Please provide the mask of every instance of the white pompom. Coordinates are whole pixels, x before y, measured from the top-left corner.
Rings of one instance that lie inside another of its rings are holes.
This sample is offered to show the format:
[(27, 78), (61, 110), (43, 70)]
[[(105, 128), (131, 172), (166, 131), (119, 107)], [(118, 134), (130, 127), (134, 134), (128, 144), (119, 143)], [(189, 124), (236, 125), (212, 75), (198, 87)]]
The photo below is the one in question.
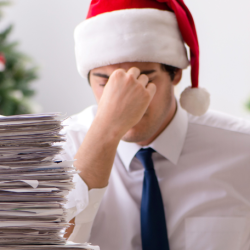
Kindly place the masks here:
[(204, 114), (205, 114), (209, 107), (210, 103), (210, 95), (205, 88), (195, 88), (187, 87), (182, 93), (180, 99), (180, 103), (183, 109), (184, 109), (189, 113), (195, 116), (200, 116)]

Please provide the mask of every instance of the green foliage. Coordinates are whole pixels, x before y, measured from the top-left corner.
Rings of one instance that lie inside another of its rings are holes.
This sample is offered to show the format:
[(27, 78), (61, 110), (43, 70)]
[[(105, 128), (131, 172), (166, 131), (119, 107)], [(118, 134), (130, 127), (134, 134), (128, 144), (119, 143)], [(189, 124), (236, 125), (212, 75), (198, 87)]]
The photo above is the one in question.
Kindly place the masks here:
[[(31, 59), (22, 53), (18, 49), (18, 42), (9, 42), (9, 37), (14, 26), (10, 25), (6, 28), (0, 32), (0, 53), (6, 58), (5, 70), (0, 72), (0, 115), (12, 115), (19, 114), (32, 113), (32, 105), (30, 101), (30, 97), (34, 96), (34, 90), (30, 87), (31, 82), (37, 79), (37, 70), (34, 66)], [(2, 15), (1, 10), (2, 6), (8, 5), (10, 3), (7, 1), (0, 1), (0, 19)]]
[(250, 98), (249, 100), (246, 104), (246, 108), (250, 111)]

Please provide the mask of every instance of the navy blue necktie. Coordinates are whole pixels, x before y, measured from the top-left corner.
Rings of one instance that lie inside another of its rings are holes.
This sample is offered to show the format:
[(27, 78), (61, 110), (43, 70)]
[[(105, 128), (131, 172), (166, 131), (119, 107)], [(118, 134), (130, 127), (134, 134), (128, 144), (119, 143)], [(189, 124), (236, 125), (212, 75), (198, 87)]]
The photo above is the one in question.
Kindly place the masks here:
[(169, 246), (167, 232), (165, 216), (163, 203), (161, 193), (158, 182), (155, 172), (153, 163), (152, 158), (152, 153), (155, 152), (152, 148), (145, 148), (147, 149), (142, 149), (136, 154), (136, 158), (140, 160), (144, 167), (145, 168), (143, 184), (143, 188), (141, 206), (141, 226), (142, 250), (169, 250)]

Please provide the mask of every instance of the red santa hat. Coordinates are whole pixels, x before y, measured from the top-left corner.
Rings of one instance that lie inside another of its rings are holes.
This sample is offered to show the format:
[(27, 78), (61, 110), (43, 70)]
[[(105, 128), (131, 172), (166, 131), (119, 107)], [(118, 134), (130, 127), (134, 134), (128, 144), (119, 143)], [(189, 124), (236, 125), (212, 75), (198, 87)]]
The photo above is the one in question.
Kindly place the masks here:
[[(192, 16), (190, 12), (182, 0), (92, 0), (86, 20), (79, 24), (75, 30), (75, 49), (77, 65), (78, 70), (81, 76), (86, 77), (91, 69), (114, 64), (126, 62), (155, 62), (173, 66), (179, 68), (184, 69), (191, 65), (191, 78), (192, 86), (185, 89), (181, 95), (180, 102), (181, 106), (190, 113), (197, 116), (204, 114), (208, 109), (210, 102), (210, 94), (204, 89), (199, 87), (199, 45), (195, 25)], [(188, 59), (185, 44), (190, 48), (190, 63)]]

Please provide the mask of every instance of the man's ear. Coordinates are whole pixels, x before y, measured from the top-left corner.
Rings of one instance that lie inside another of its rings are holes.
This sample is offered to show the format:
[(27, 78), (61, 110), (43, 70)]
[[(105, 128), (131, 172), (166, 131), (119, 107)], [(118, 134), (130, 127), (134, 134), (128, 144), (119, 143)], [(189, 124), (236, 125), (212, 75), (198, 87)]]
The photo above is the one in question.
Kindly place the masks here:
[(175, 76), (173, 81), (173, 85), (176, 85), (174, 86), (178, 85), (179, 81), (180, 82), (182, 78), (182, 69), (178, 69), (175, 74)]

